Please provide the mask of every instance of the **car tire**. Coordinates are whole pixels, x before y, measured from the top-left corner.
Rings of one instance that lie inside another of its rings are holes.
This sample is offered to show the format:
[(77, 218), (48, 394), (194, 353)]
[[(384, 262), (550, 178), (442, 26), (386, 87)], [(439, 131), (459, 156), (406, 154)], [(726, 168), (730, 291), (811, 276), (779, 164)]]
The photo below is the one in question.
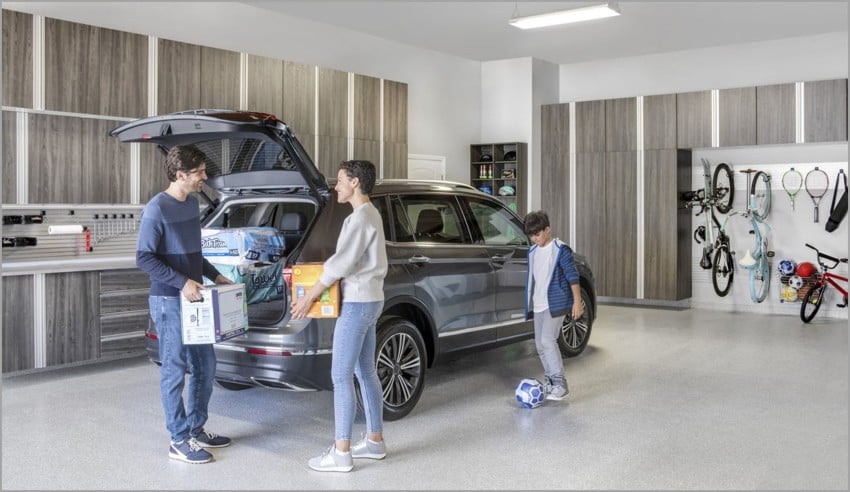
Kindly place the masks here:
[(255, 386), (233, 382), (220, 379), (215, 379), (215, 383), (222, 388), (226, 390), (233, 391), (240, 391), (252, 388)]
[(387, 421), (399, 420), (411, 412), (420, 398), (424, 386), (427, 355), (423, 338), (416, 326), (407, 320), (399, 317), (387, 317), (379, 320), (376, 339), (376, 368), (381, 385), (384, 405), (383, 418)]
[(573, 320), (571, 316), (567, 315), (564, 319), (558, 339), (558, 344), (563, 356), (568, 358), (577, 356), (583, 352), (589, 340), (592, 329), (593, 317), (590, 311), (592, 305), (589, 294), (582, 287), (581, 292), (581, 297), (584, 307), (584, 311), (582, 317), (577, 320)]

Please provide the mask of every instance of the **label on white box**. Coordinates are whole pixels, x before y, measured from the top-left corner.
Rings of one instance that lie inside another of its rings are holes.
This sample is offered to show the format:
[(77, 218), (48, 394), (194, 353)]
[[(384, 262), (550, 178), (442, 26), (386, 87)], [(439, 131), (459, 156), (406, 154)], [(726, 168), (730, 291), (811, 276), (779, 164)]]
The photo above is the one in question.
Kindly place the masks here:
[(217, 343), (237, 336), (247, 331), (247, 305), (244, 284), (216, 285), (203, 290), (203, 300), (194, 302), (188, 301), (181, 296), (182, 328), (183, 344), (208, 344)]

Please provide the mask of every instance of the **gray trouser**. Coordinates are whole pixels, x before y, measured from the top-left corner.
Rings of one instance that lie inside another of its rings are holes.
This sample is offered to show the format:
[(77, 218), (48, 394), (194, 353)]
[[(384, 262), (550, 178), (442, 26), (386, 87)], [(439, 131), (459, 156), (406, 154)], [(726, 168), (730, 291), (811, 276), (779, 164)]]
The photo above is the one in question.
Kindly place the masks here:
[(534, 322), (536, 348), (541, 360), (546, 378), (550, 381), (553, 386), (566, 386), (564, 375), (562, 356), (557, 343), (557, 339), (565, 316), (560, 316), (556, 318), (552, 317), (548, 309), (542, 312), (535, 312), (533, 320)]

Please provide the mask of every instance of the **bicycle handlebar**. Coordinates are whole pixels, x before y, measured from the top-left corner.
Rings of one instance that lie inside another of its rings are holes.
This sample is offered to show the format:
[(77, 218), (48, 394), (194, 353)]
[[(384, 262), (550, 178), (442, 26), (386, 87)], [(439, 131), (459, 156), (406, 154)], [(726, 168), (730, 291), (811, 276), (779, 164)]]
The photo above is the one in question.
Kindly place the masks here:
[[(827, 254), (821, 252), (815, 247), (807, 243), (804, 244), (811, 249), (815, 250), (817, 254), (819, 259), (824, 258), (833, 262), (835, 264), (828, 269), (834, 268), (840, 263), (847, 263), (849, 259), (845, 258), (839, 259)], [(819, 261), (820, 264), (826, 268), (826, 267), (823, 263)]]

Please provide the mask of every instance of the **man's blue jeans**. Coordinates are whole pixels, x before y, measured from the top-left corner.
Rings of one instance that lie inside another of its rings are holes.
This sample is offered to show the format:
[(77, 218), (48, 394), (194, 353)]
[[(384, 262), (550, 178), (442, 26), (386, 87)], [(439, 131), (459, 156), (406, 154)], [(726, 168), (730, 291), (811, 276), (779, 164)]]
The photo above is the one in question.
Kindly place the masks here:
[(332, 379), (334, 387), (335, 440), (350, 440), (356, 409), (355, 394), (353, 378), (356, 374), (361, 389), (366, 417), (367, 432), (373, 433), (382, 432), (383, 397), (375, 363), (376, 337), (376, 324), (384, 303), (379, 302), (343, 302), (340, 315), (336, 322), (333, 339), (332, 366)]
[[(216, 365), (216, 358), (212, 344), (192, 345), (183, 345), (182, 340), (180, 297), (149, 296), (150, 314), (157, 331), (159, 343), (159, 354), (161, 362), (161, 395), (166, 417), (166, 425), (173, 442), (180, 442), (191, 436), (197, 436), (203, 429), (208, 417), (208, 404), (211, 397)], [(186, 406), (182, 396), (186, 372), (190, 372)]]

